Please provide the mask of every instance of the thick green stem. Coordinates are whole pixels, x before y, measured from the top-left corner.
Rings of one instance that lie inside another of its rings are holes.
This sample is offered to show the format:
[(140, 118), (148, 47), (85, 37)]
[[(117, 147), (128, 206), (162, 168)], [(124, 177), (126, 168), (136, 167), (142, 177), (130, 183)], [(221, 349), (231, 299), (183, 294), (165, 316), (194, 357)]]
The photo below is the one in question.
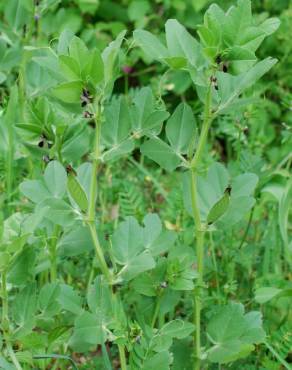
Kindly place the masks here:
[(118, 345), (119, 355), (120, 360), (121, 370), (127, 370), (127, 365), (126, 360), (125, 349), (123, 345)]
[(89, 222), (91, 223), (88, 223), (91, 235), (94, 245), (96, 253), (96, 256), (100, 266), (100, 268), (108, 283), (112, 285), (112, 276), (110, 271), (106, 263), (101, 246), (99, 240), (95, 225), (96, 224)]
[(196, 329), (194, 336), (195, 345), (194, 350), (195, 363), (194, 364), (194, 369), (199, 370), (201, 366), (201, 321), (202, 299), (202, 288), (204, 284), (204, 243), (205, 231), (204, 226), (201, 221), (200, 211), (198, 202), (197, 179), (197, 170), (201, 163), (202, 155), (204, 151), (207, 140), (208, 132), (212, 121), (211, 108), (211, 85), (210, 85), (207, 92), (205, 106), (203, 122), (202, 128), (197, 148), (194, 156), (191, 162), (190, 177), (191, 175), (191, 196), (193, 216), (195, 225), (196, 250), (197, 260), (197, 267), (198, 273), (197, 286), (194, 290), (194, 304), (195, 308), (194, 315), (194, 322)]

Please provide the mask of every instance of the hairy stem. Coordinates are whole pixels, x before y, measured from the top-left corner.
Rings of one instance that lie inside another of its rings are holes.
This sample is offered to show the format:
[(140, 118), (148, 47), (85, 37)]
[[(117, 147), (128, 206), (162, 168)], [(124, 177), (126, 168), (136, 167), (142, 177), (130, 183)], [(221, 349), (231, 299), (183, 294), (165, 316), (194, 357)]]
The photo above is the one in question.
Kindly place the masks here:
[(195, 225), (196, 252), (197, 258), (197, 267), (198, 273), (197, 286), (194, 290), (194, 304), (195, 308), (194, 315), (194, 323), (196, 327), (194, 338), (195, 343), (194, 352), (195, 361), (194, 366), (194, 370), (199, 370), (201, 366), (201, 321), (202, 299), (202, 287), (204, 283), (204, 245), (205, 231), (201, 219), (198, 201), (197, 180), (197, 170), (201, 163), (202, 155), (204, 151), (207, 140), (208, 132), (212, 121), (211, 108), (211, 85), (210, 85), (207, 92), (205, 104), (203, 123), (196, 152), (191, 161), (191, 167), (190, 171), (191, 181), (191, 196), (193, 216)]

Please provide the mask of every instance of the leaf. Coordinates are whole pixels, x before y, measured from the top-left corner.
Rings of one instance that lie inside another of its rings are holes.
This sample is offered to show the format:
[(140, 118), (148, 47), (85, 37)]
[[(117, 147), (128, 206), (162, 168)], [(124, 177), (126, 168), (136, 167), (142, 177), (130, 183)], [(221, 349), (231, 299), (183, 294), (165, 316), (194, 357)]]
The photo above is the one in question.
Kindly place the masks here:
[(218, 220), (227, 210), (229, 206), (229, 194), (227, 193), (225, 193), (213, 206), (210, 210), (207, 216), (207, 223), (208, 225), (212, 224)]
[(121, 97), (121, 98), (112, 100), (110, 105), (106, 106), (104, 114), (105, 116), (105, 121), (102, 128), (102, 138), (108, 147), (109, 146), (118, 145), (130, 135), (131, 129), (131, 123), (129, 111), (125, 98)]
[(266, 36), (270, 35), (276, 31), (279, 27), (281, 23), (279, 19), (274, 17), (273, 18), (269, 18), (264, 21), (264, 22), (260, 24), (260, 29), (264, 32)]
[(76, 256), (83, 253), (92, 251), (94, 247), (93, 246), (92, 240), (89, 230), (88, 232), (88, 227), (82, 226), (77, 226), (71, 229), (66, 233), (62, 235), (58, 242), (58, 253), (62, 256), (68, 256), (66, 257)]
[(103, 81), (104, 73), (104, 66), (102, 58), (100, 53), (98, 49), (94, 49), (94, 50), (90, 52), (82, 69), (82, 74), (83, 80), (88, 81), (88, 80), (92, 82), (95, 86), (99, 84), (99, 83)]
[(26, 180), (21, 183), (19, 187), (22, 194), (29, 199), (35, 203), (37, 203), (41, 202), (46, 199), (51, 197), (52, 195), (47, 188), (43, 182), (39, 180)]
[(264, 287), (257, 289), (255, 293), (255, 301), (258, 303), (263, 304), (273, 299), (274, 298), (287, 297), (291, 297), (292, 295), (292, 289), (280, 289), (272, 287)]
[(188, 336), (195, 330), (195, 326), (191, 323), (181, 320), (177, 319), (169, 322), (162, 327), (160, 331), (163, 335), (171, 336), (173, 338), (182, 339)]
[(211, 362), (222, 363), (227, 363), (246, 356), (254, 349), (253, 344), (259, 344), (265, 340), (265, 333), (262, 327), (261, 313), (257, 312), (250, 312), (246, 314), (244, 312), (244, 307), (238, 303), (232, 303), (228, 305), (219, 307), (216, 313), (212, 317), (207, 326), (207, 334), (214, 345), (208, 351), (208, 358)]
[(169, 370), (169, 367), (172, 361), (171, 355), (168, 351), (164, 351), (154, 355), (149, 358), (147, 358), (142, 368), (142, 370), (151, 370), (155, 369), (164, 370)]
[(182, 339), (190, 335), (194, 331), (195, 327), (194, 325), (188, 322), (181, 320), (173, 320), (164, 325), (153, 337), (151, 343), (151, 349), (157, 352), (167, 351), (171, 346), (174, 338)]
[(38, 204), (37, 203), (36, 212), (41, 211), (45, 218), (49, 219), (53, 223), (64, 227), (71, 226), (75, 221), (76, 215), (73, 210), (71, 206), (67, 203), (60, 199), (52, 198), (48, 198), (42, 202)]
[(132, 121), (133, 129), (136, 134), (140, 136), (149, 133), (149, 131), (153, 131), (154, 134), (158, 134), (160, 132), (163, 121), (168, 118), (169, 114), (164, 110), (160, 109), (156, 109), (155, 104), (155, 100), (152, 91), (149, 87), (143, 87), (137, 92), (135, 94), (133, 98), (133, 105), (130, 110)]
[(161, 140), (157, 137), (154, 137), (149, 140), (143, 143), (140, 149), (142, 154), (145, 155), (160, 165), (160, 166), (168, 171), (172, 171), (179, 166), (181, 162), (180, 158), (170, 146)]
[(70, 173), (69, 174), (67, 180), (67, 188), (69, 192), (69, 193), (78, 206), (84, 213), (87, 211), (88, 207), (88, 201), (87, 196), (84, 190), (80, 184), (77, 178), (74, 174)]
[(216, 74), (218, 85), (218, 92), (221, 100), (219, 105), (216, 111), (216, 114), (220, 114), (224, 112), (233, 101), (245, 90), (250, 87), (267, 72), (269, 71), (272, 66), (276, 64), (277, 60), (272, 58), (266, 58), (256, 64), (247, 71), (235, 76), (222, 72), (217, 72)]
[(117, 229), (113, 235), (112, 241), (113, 249), (113, 253), (117, 263), (123, 264), (127, 264), (130, 260), (138, 255), (144, 249), (143, 244), (143, 229), (138, 223), (136, 219), (132, 217), (127, 217), (125, 221), (120, 224)]
[(50, 192), (53, 197), (58, 198), (62, 198), (66, 191), (67, 177), (66, 172), (62, 165), (57, 161), (51, 161), (46, 168), (44, 175), (44, 179), (46, 186)]
[(29, 284), (18, 293), (14, 300), (12, 308), (13, 318), (18, 327), (15, 334), (18, 338), (19, 337), (28, 333), (31, 331), (35, 323), (35, 312), (37, 307), (36, 300), (36, 284)]
[[(254, 174), (250, 173), (243, 174), (231, 179), (227, 170), (222, 164), (214, 163), (209, 168), (206, 176), (198, 176), (197, 182), (198, 194), (198, 202), (202, 219), (203, 222), (207, 220), (208, 215), (214, 206), (217, 219), (212, 221), (219, 227), (230, 227), (241, 220), (249, 210), (253, 207), (255, 200), (252, 196), (256, 185), (258, 181), (258, 177)], [(191, 184), (189, 171), (183, 174), (184, 204), (189, 214), (192, 216), (191, 191)], [(229, 202), (224, 197), (224, 193), (230, 185), (231, 187), (231, 192)], [(216, 202), (219, 202), (219, 211), (223, 213), (218, 218)], [(223, 209), (221, 209), (221, 202), (223, 202)], [(213, 218), (213, 214), (209, 217)]]
[(87, 299), (88, 305), (92, 313), (99, 314), (102, 321), (105, 324), (112, 321), (113, 309), (112, 295), (110, 290), (106, 282), (102, 276), (97, 276), (92, 284), (88, 290)]
[(173, 19), (169, 19), (165, 25), (166, 38), (167, 42), (167, 46), (170, 56), (180, 57), (184, 57), (192, 66), (199, 67), (201, 63), (201, 47), (197, 40), (191, 36), (187, 30), (177, 20)]
[(142, 49), (145, 54), (152, 59), (158, 59), (158, 60), (169, 57), (168, 56), (168, 52), (165, 46), (161, 43), (157, 37), (153, 35), (149, 32), (144, 30), (136, 30), (133, 32), (133, 36), (135, 41)]
[(58, 296), (57, 300), (63, 309), (77, 315), (83, 314), (83, 310), (81, 304), (81, 299), (77, 292), (70, 286), (69, 286), (65, 284), (60, 284), (60, 293)]
[(166, 134), (169, 141), (174, 151), (178, 153), (185, 154), (188, 152), (190, 143), (193, 139), (196, 128), (196, 123), (191, 107), (186, 103), (180, 103), (177, 107), (172, 115), (168, 120), (166, 126)]
[(85, 352), (90, 350), (97, 346), (97, 344), (101, 344), (105, 341), (105, 337), (102, 328), (101, 323), (98, 316), (88, 312), (84, 312), (76, 318), (74, 326), (74, 330), (69, 342), (69, 344), (73, 349), (74, 351), (81, 352)]
[(81, 71), (84, 64), (88, 59), (88, 55), (89, 53), (88, 49), (83, 41), (78, 37), (74, 36), (71, 40), (71, 41), (69, 45), (69, 53), (70, 57), (74, 59), (77, 63), (79, 67)]
[(61, 291), (58, 283), (47, 283), (41, 288), (38, 299), (38, 305), (41, 312), (42, 310), (42, 315), (45, 317), (50, 317), (55, 315), (60, 310), (60, 306), (57, 300)]
[(103, 153), (102, 156), (102, 160), (106, 162), (112, 161), (115, 160), (120, 157), (131, 152), (135, 147), (135, 143), (133, 138), (129, 138), (116, 145), (115, 145), (108, 150)]
[(119, 274), (124, 280), (130, 280), (141, 273), (153, 268), (155, 266), (155, 262), (150, 251), (144, 246), (143, 229), (133, 217), (127, 217), (118, 227), (115, 232), (112, 239), (112, 252), (117, 264), (124, 265)]
[(118, 54), (121, 47), (122, 42), (126, 33), (126, 31), (121, 31), (123, 32), (120, 32), (116, 39), (110, 43), (108, 47), (103, 51), (102, 56), (103, 61), (104, 65), (104, 80), (106, 85), (112, 82), (112, 80), (114, 76), (114, 69)]
[(120, 276), (125, 280), (130, 280), (134, 278), (145, 271), (152, 269), (155, 267), (155, 262), (150, 252), (149, 251), (145, 251), (130, 260), (129, 261), (120, 272)]
[(57, 86), (52, 90), (53, 96), (54, 96), (62, 101), (66, 103), (79, 103), (82, 91), (82, 89), (83, 85), (81, 81), (77, 80), (78, 81), (74, 81), (62, 83)]
[(69, 56), (64, 55), (60, 55), (62, 56), (59, 56), (59, 63), (61, 71), (64, 77), (69, 81), (73, 81), (80, 80), (81, 76), (80, 66), (76, 60)]

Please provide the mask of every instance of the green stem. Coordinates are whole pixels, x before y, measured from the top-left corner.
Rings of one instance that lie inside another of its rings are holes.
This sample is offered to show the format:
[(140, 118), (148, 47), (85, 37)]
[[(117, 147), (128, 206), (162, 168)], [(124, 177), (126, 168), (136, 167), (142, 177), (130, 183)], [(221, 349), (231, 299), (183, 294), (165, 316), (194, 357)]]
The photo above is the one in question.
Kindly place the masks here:
[(191, 195), (192, 209), (195, 226), (196, 249), (198, 277), (197, 282), (197, 286), (194, 290), (194, 304), (195, 308), (194, 317), (194, 323), (196, 327), (194, 338), (195, 343), (194, 352), (195, 361), (194, 366), (194, 370), (199, 370), (201, 365), (201, 321), (202, 299), (202, 287), (204, 284), (204, 243), (205, 233), (204, 226), (201, 221), (200, 211), (197, 196), (198, 192), (197, 187), (197, 170), (201, 163), (202, 156), (204, 151), (212, 118), (211, 111), (211, 83), (207, 90), (202, 129), (196, 151), (191, 162), (190, 177), (191, 175)]
[(96, 256), (98, 260), (101, 270), (103, 274), (106, 278), (109, 284), (113, 283), (112, 282), (112, 277), (109, 269), (106, 263), (103, 252), (101, 247), (96, 229), (95, 222), (95, 217), (96, 213), (95, 208), (96, 208), (97, 188), (97, 183), (98, 163), (100, 155), (100, 128), (101, 124), (100, 113), (99, 109), (96, 113), (95, 122), (95, 139), (93, 155), (92, 168), (90, 187), (90, 191), (87, 220), (90, 231), (96, 252)]
[(151, 324), (151, 326), (153, 329), (157, 320), (158, 315), (160, 308), (162, 297), (161, 293), (157, 298), (157, 299), (154, 312)]
[(127, 370), (127, 366), (125, 353), (125, 349), (123, 345), (118, 345), (119, 355), (120, 360), (121, 370)]
[(95, 225), (95, 224), (90, 222), (88, 223), (91, 235), (94, 245), (96, 253), (96, 256), (98, 260), (100, 267), (101, 270), (106, 279), (109, 284), (112, 284), (112, 276), (110, 271), (106, 263), (101, 246), (99, 240)]
[(9, 341), (7, 341), (6, 346), (10, 357), (14, 365), (17, 370), (22, 370), (22, 367), (16, 357), (15, 352), (14, 352), (12, 347)]

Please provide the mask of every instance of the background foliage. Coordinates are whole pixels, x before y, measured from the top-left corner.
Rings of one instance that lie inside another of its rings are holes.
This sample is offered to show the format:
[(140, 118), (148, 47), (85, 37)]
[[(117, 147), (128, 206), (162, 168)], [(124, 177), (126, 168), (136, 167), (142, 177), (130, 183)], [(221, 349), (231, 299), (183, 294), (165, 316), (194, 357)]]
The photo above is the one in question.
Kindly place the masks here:
[[(162, 42), (166, 20), (176, 18), (198, 40), (205, 11), (212, 2), (207, 0), (99, 0), (12, 0), (0, 3), (0, 138), (1, 236), (0, 259), (2, 311), (0, 368), (12, 370), (10, 343), (23, 369), (67, 368), (71, 357), (80, 369), (108, 369), (121, 367), (116, 344), (127, 346), (128, 362), (131, 369), (191, 369), (190, 352), (192, 331), (192, 300), (190, 294), (197, 277), (194, 266), (193, 229), (189, 184), (181, 179), (182, 168), (174, 171), (187, 157), (190, 138), (196, 135), (201, 125), (202, 90), (194, 88), (194, 77), (179, 67), (183, 59), (167, 58), (174, 68), (168, 70), (155, 60), (166, 57), (153, 43), (138, 46), (140, 36), (136, 29), (147, 29)], [(259, 60), (271, 56), (279, 62), (243, 96), (248, 104), (235, 106), (224, 114), (218, 115), (212, 124), (198, 187), (202, 205), (201, 218), (215, 228), (206, 238), (205, 268), (206, 286), (202, 334), (210, 369), (280, 369), (292, 363), (291, 286), (292, 244), (291, 231), (292, 162), (291, 63), (292, 6), (290, 1), (254, 0), (252, 6), (255, 22), (260, 24), (270, 17), (278, 17), (281, 23), (277, 31), (265, 39), (257, 52)], [(115, 301), (101, 275), (90, 233), (84, 222), (90, 196), (91, 153), (94, 140), (94, 91), (99, 91), (101, 83), (105, 83), (103, 119), (106, 123), (101, 134), (103, 162), (98, 171), (97, 227), (101, 245), (120, 281), (116, 282)], [(233, 192), (223, 216), (213, 207), (230, 182)], [(218, 4), (226, 11), (235, 1), (223, 0)], [(244, 65), (221, 65), (233, 73)], [(177, 132), (178, 122), (184, 123), (184, 137)], [(37, 359), (45, 354), (60, 354), (52, 359)], [(119, 295), (124, 298), (124, 306), (120, 308)], [(10, 307), (6, 316), (5, 300)]]

